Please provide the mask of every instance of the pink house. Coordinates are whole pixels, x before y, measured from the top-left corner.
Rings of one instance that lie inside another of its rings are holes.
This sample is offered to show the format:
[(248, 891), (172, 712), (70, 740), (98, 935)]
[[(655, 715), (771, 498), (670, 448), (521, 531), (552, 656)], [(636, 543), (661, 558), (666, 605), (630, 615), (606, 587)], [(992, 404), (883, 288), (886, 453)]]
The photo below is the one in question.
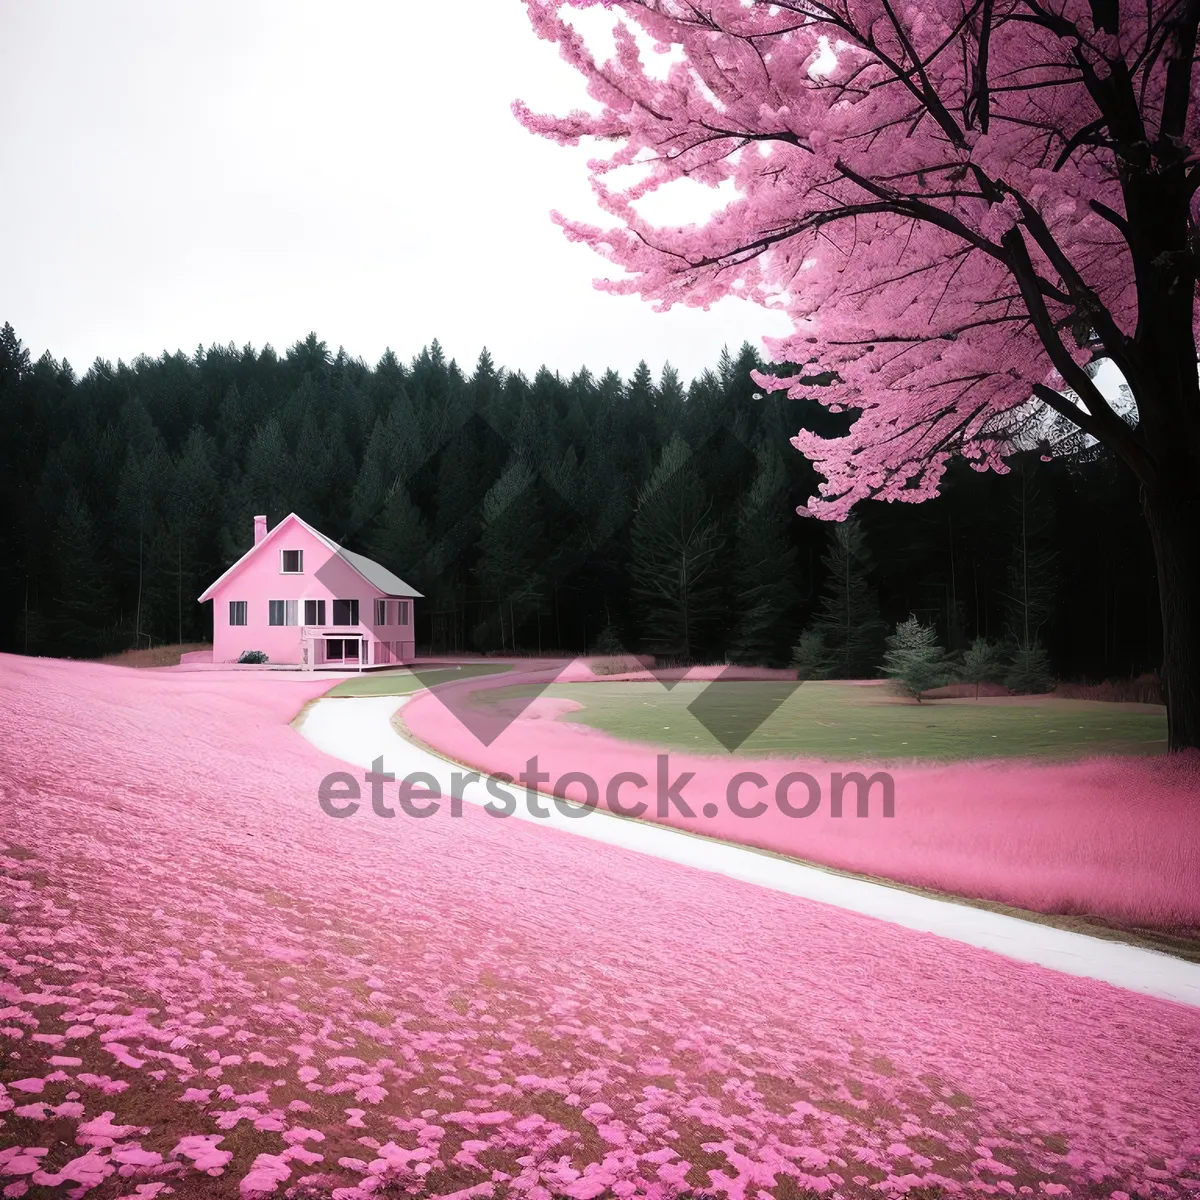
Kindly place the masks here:
[(199, 597), (199, 602), (213, 601), (213, 662), (235, 662), (245, 650), (263, 650), (271, 663), (294, 664), (305, 669), (328, 667), (372, 667), (411, 662), (414, 657), (414, 601), (422, 595), (380, 564), (340, 546), (292, 513), (268, 532), (266, 516), (254, 517), (254, 545)]

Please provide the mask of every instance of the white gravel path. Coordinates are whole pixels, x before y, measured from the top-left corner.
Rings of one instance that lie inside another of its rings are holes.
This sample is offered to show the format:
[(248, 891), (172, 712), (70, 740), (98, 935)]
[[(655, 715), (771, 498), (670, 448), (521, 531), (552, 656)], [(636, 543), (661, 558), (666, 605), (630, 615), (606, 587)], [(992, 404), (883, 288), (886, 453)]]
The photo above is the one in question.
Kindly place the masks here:
[[(515, 815), (573, 834), (838, 907), (996, 952), (1007, 957), (1200, 1008), (1200, 963), (1190, 963), (1156, 951), (1073, 932), (828, 871), (651, 823), (621, 818), (598, 809), (584, 819), (565, 817), (548, 804), (549, 818), (535, 818), (518, 803)], [(366, 771), (381, 757), (384, 771), (394, 773), (397, 779), (421, 770), (435, 777), (444, 795), (451, 795), (451, 774), (465, 769), (406, 740), (395, 731), (390, 719), (407, 697), (322, 698), (314, 702), (296, 723), (300, 733), (320, 750)], [(462, 790), (463, 800), (481, 805), (491, 799), (482, 782), (467, 784)]]

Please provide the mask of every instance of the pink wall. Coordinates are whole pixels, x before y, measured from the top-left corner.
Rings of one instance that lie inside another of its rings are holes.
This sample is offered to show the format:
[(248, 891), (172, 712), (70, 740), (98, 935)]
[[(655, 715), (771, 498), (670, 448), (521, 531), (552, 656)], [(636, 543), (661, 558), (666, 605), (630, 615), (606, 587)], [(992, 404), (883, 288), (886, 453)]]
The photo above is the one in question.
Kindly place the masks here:
[[(406, 657), (411, 658), (413, 600), (409, 602), (409, 624), (374, 626), (374, 599), (385, 596), (298, 521), (289, 516), (275, 528), (247, 559), (213, 590), (213, 662), (235, 661), (244, 650), (264, 650), (272, 663), (300, 663), (300, 631), (304, 621), (303, 600), (326, 600), (326, 625), (332, 624), (332, 599), (358, 599), (360, 628), (346, 628), (347, 636), (361, 634), (366, 626), (378, 639), (390, 642), (405, 641), (410, 647)], [(300, 602), (297, 626), (270, 626), (268, 605), (270, 600), (296, 600)], [(281, 573), (281, 550), (302, 550), (304, 571), (300, 574)], [(247, 625), (229, 626), (230, 601), (247, 602)]]

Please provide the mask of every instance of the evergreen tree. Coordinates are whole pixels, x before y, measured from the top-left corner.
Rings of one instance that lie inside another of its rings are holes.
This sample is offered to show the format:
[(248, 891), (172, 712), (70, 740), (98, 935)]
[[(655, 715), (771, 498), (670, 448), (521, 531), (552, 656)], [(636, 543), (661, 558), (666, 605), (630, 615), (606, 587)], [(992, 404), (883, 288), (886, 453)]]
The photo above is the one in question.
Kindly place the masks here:
[[(176, 589), (170, 580), (175, 555), (170, 553), (164, 535), (165, 517), (173, 465), (152, 425), (141, 452), (132, 444), (126, 455), (119, 479), (111, 538), (110, 572), (114, 567), (130, 640), (136, 646), (167, 640), (166, 613), (176, 611)], [(101, 530), (97, 530), (97, 551), (99, 555)]]
[(365, 539), (367, 553), (420, 591), (426, 592), (435, 582), (428, 560), (431, 547), (430, 536), (426, 522), (404, 486), (397, 483)]
[[(684, 421), (686, 410), (686, 393), (678, 373), (669, 363), (665, 363), (662, 370), (657, 391), (651, 394), (655, 441), (661, 444), (668, 442), (675, 431), (679, 430)], [(639, 392), (643, 390), (641, 382), (635, 385)]]
[[(643, 358), (638, 364), (625, 390), (625, 402), (628, 413), (643, 431), (652, 426), (658, 398), (649, 366)], [(669, 430), (667, 436), (674, 432)]]
[(350, 510), (350, 528), (356, 532), (372, 524), (379, 515), (385, 501), (389, 482), (385, 477), (388, 448), (386, 425), (382, 418), (377, 417), (353, 489)]
[(1046, 652), (1041, 643), (1035, 640), (1027, 645), (1017, 644), (1012, 652), (1009, 668), (1004, 677), (1004, 685), (1017, 694), (1037, 694), (1052, 691), (1054, 680)]
[[(695, 500), (686, 593), (688, 656), (729, 654), (744, 661), (780, 661), (795, 634), (781, 597), (795, 587), (808, 604), (811, 579), (821, 590), (805, 636), (796, 641), (797, 670), (806, 677), (871, 674), (883, 654), (883, 622), (939, 609), (938, 628), (1007, 635), (1012, 682), (1023, 689), (1050, 686), (1047, 657), (1064, 677), (1125, 676), (1152, 668), (1161, 657), (1152, 552), (1136, 511), (1136, 491), (1094, 450), (1041, 464), (1036, 451), (1017, 456), (1005, 477), (952, 462), (938, 497), (920, 505), (861, 505), (858, 549), (824, 545), (830, 527), (786, 512), (818, 486), (814, 470), (787, 442), (798, 426), (831, 437), (843, 432), (846, 418), (813, 401), (761, 395), (749, 372), (760, 363), (752, 347), (728, 354), (685, 386), (668, 366), (656, 382), (643, 366), (626, 385), (616, 371), (507, 373), (483, 353), (468, 379), (435, 343), (405, 364), (389, 351), (372, 369), (310, 336), (281, 358), (272, 348), (215, 346), (112, 365), (99, 358), (82, 377), (47, 353), (34, 364), (13, 330), (0, 323), (0, 507), (8, 519), (0, 525), (0, 649), (58, 654), (95, 646), (203, 636), (212, 611), (194, 596), (250, 544), (251, 516), (265, 512), (273, 524), (294, 507), (326, 533), (385, 562), (429, 597), (417, 606), (422, 639), (444, 650), (465, 650), (482, 608), (483, 504), (518, 442), (528, 446), (542, 526), (522, 531), (525, 572), (542, 578), (542, 620), (505, 618), (504, 644), (584, 649), (608, 626), (629, 647), (643, 637), (666, 652), (683, 653), (680, 586), (662, 588), (662, 560), (673, 536), (663, 521), (689, 493)], [(57, 596), (68, 586), (56, 548), (68, 522), (68, 496), (86, 507), (92, 561), (109, 591), (109, 603), (77, 609), (67, 632)], [(692, 448), (687, 487), (667, 490), (652, 504), (651, 475), (676, 437)], [(783, 488), (754, 521), (745, 515), (769, 461), (783, 470)], [(499, 529), (491, 530), (488, 572), (499, 568)], [(863, 534), (878, 554), (877, 566), (866, 561)], [(498, 616), (485, 644), (501, 644)], [(1056, 527), (1087, 532), (1062, 538)]]
[[(258, 428), (251, 439), (246, 458), (243, 484), (244, 500), (250, 516), (263, 513), (267, 516), (270, 527), (292, 510), (294, 493), (293, 482), (294, 463), (277, 419), (271, 418)], [(239, 523), (239, 534), (249, 518), (245, 516)]]
[(886, 639), (887, 652), (883, 664), (884, 673), (896, 682), (919, 703), (924, 692), (948, 682), (953, 676), (953, 669), (944, 649), (938, 642), (935, 626), (922, 624), (914, 614), (898, 625), (893, 634)]
[(217, 453), (212, 439), (198, 426), (192, 429), (171, 473), (168, 505), (169, 541), (174, 541), (175, 630), (179, 642), (191, 640), (207, 633), (202, 621), (208, 615), (195, 602), (195, 598), (220, 571), (223, 565), (216, 545), (222, 500), (219, 477), (216, 467)]
[(1005, 672), (1001, 648), (983, 637), (976, 637), (963, 654), (960, 675), (963, 681), (974, 684), (976, 689), (976, 699), (978, 699), (980, 684), (987, 682), (997, 682)]
[(31, 370), (29, 351), (22, 344), (11, 324), (6, 321), (0, 329), (0, 388), (15, 387)]
[(880, 615), (877, 595), (869, 577), (871, 562), (864, 534), (857, 519), (852, 516), (832, 526), (829, 547), (823, 561), (826, 571), (826, 581), (814, 626), (834, 657), (833, 675), (842, 678), (863, 678), (876, 676), (884, 638), (884, 626)]
[(516, 648), (517, 631), (529, 617), (540, 614), (543, 596), (543, 579), (538, 568), (537, 549), (543, 526), (540, 501), (535, 486), (535, 474), (525, 459), (519, 455), (513, 458), (504, 472), (488, 492), (483, 503), (483, 526), (479, 544), (480, 556), (476, 574), (483, 590), (486, 617), (476, 633), (481, 640), (488, 640), (494, 621), (498, 631), (501, 648)]
[(647, 485), (640, 492), (632, 525), (630, 569), (647, 647), (653, 652), (691, 660), (703, 649), (722, 607), (716, 559), (722, 543), (720, 530), (684, 442), (677, 436), (669, 443)]
[(788, 509), (784, 487), (784, 472), (777, 459), (764, 461), (739, 509), (733, 571), (736, 624), (729, 655), (732, 662), (778, 666), (788, 663), (799, 597), (793, 581), (796, 553), (787, 536)]
[(1050, 539), (1052, 514), (1036, 477), (1035, 469), (1023, 461), (1015, 472), (1015, 488), (1012, 495), (1013, 541), (1006, 597), (1008, 634), (1019, 650), (1029, 653), (1040, 638), (1054, 611), (1057, 586), (1055, 572), (1058, 556)]
[(1016, 480), (1010, 503), (1013, 521), (1013, 541), (1007, 590), (1004, 594), (1010, 647), (1010, 664), (1004, 678), (1005, 687), (1018, 694), (1042, 693), (1052, 689), (1053, 679), (1048, 656), (1042, 641), (1043, 632), (1054, 611), (1057, 589), (1056, 571), (1058, 555), (1050, 539), (1052, 513), (1040, 485), (1035, 466), (1022, 460), (1014, 473)]
[(286, 362), (295, 371), (301, 374), (313, 374), (324, 375), (327, 371), (332, 359), (327, 343), (319, 339), (314, 330), (302, 341), (298, 341), (287, 351)]
[(238, 461), (242, 460), (246, 452), (247, 431), (249, 426), (249, 417), (246, 403), (235, 382), (225, 392), (220, 402), (217, 426), (221, 446), (224, 454)]
[(624, 645), (616, 629), (610, 625), (606, 625), (601, 630), (590, 648), (595, 655), (618, 655), (624, 652)]
[(797, 678), (802, 681), (828, 679), (838, 667), (837, 655), (826, 645), (823, 633), (816, 627), (811, 627), (802, 633), (792, 653), (792, 663), (797, 669)]
[(101, 558), (100, 545), (88, 505), (73, 489), (64, 497), (58, 516), (54, 547), (58, 570), (58, 585), (50, 621), (55, 642), (61, 653), (74, 657), (88, 657), (100, 654), (108, 649), (113, 632), (113, 597), (108, 571)]

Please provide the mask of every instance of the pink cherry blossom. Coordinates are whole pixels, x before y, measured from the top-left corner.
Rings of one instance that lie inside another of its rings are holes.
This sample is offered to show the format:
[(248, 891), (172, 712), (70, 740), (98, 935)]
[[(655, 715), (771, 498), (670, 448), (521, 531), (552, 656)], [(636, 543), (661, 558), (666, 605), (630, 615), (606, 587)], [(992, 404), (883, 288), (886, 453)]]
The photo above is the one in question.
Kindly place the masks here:
[[(936, 494), (952, 454), (1001, 473), (1017, 446), (1095, 438), (1131, 473), (1153, 543), (1162, 595), (1163, 669), (1171, 750), (1200, 749), (1200, 557), (1194, 533), (1200, 504), (1200, 383), (1197, 372), (1200, 110), (1195, 62), (1200, 10), (1168, 0), (1121, 4), (1116, 0), (927, 0), (902, 6), (889, 0), (603, 0), (616, 49), (604, 59), (569, 20), (573, 10), (597, 9), (597, 0), (524, 0), (533, 26), (583, 78), (593, 111), (547, 117), (517, 102), (514, 115), (534, 132), (566, 145), (593, 138), (601, 150), (588, 164), (594, 197), (616, 227), (602, 228), (553, 213), (569, 239), (591, 246), (621, 273), (596, 285), (614, 294), (641, 294), (659, 311), (739, 297), (786, 314), (793, 333), (764, 341), (779, 369), (755, 375), (762, 387), (812, 399), (847, 417), (843, 428), (800, 429), (791, 441), (825, 479), (800, 512), (840, 521), (860, 499), (919, 502)], [(639, 204), (684, 182), (725, 191), (701, 222), (654, 223)], [(1114, 407), (1088, 368), (1103, 358), (1124, 377), (1137, 414)], [(665, 72), (652, 69), (646, 56), (674, 52)], [(1055, 415), (1068, 438), (1043, 419)]]

